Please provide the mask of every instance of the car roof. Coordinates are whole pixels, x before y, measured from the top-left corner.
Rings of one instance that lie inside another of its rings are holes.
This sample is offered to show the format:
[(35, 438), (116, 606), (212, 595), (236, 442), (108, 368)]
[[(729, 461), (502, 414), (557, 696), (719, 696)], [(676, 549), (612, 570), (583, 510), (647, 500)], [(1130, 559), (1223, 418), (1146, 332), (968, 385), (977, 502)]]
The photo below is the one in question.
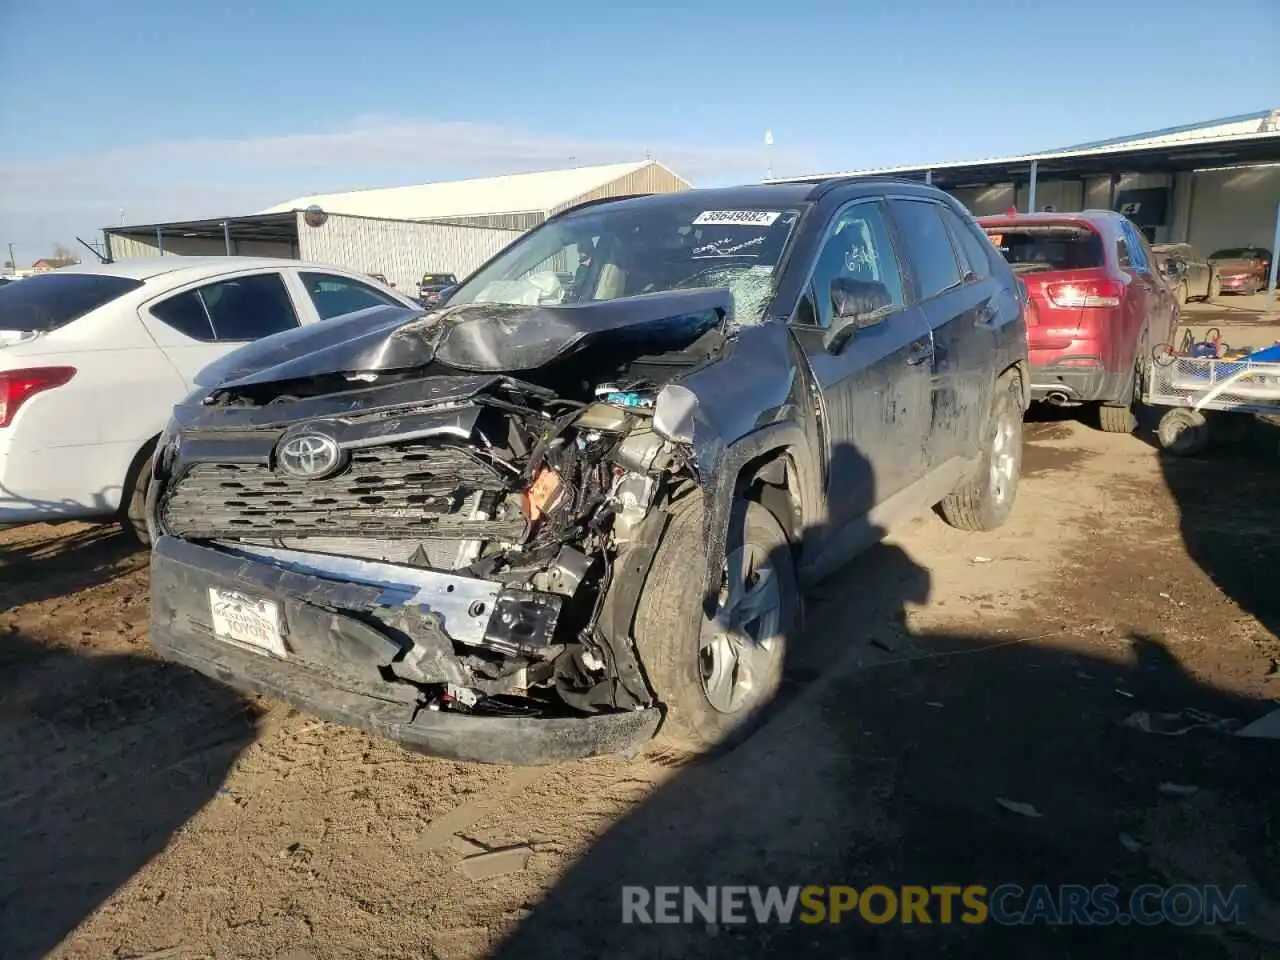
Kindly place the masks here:
[(708, 210), (717, 210), (794, 207), (815, 202), (837, 190), (842, 198), (855, 198), (859, 194), (876, 195), (887, 191), (904, 189), (911, 193), (945, 195), (929, 185), (892, 178), (861, 177), (857, 178), (833, 178), (808, 182), (776, 182), (720, 187), (699, 188), (663, 194), (648, 194), (591, 200), (565, 210), (555, 216), (568, 216), (600, 207), (615, 209), (620, 207), (701, 204)]
[(601, 207), (613, 209), (625, 207), (675, 206), (689, 204), (704, 204), (707, 209), (770, 208), (793, 206), (806, 202), (813, 189), (813, 184), (755, 184), (751, 185), (693, 189), (663, 194), (652, 194), (590, 201), (568, 209), (561, 215), (571, 215), (578, 212)]
[(222, 256), (193, 256), (171, 255), (159, 257), (125, 260), (102, 264), (81, 264), (57, 269), (58, 274), (87, 274), (118, 277), (144, 281), (162, 276), (181, 273), (188, 277), (204, 275), (215, 275), (242, 270), (290, 267), (352, 273), (342, 268), (284, 258)]

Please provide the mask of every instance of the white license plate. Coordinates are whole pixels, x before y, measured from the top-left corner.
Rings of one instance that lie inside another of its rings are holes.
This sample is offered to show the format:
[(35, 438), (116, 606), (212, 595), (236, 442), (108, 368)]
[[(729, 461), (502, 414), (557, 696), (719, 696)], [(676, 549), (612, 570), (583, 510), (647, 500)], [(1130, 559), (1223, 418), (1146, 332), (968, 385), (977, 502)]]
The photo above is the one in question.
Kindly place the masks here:
[(245, 646), (258, 652), (287, 657), (287, 651), (282, 638), (279, 605), (275, 602), (251, 597), (231, 591), (209, 588), (212, 627), (215, 637)]

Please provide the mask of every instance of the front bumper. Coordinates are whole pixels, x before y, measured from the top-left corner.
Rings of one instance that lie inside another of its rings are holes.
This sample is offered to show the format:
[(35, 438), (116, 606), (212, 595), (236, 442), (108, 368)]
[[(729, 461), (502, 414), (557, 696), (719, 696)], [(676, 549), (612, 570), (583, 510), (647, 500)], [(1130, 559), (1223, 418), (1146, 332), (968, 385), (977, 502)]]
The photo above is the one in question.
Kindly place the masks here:
[[(373, 628), (363, 615), (384, 592), (381, 587), (335, 581), (281, 568), (163, 535), (156, 541), (152, 556), (151, 640), (159, 654), (247, 693), (277, 697), (320, 717), (392, 739), (417, 752), (458, 760), (521, 765), (534, 765), (631, 750), (652, 739), (662, 716), (656, 708), (576, 717), (491, 717), (422, 709), (414, 686), (381, 680), (375, 666), (398, 652), (394, 641)], [(210, 587), (238, 591), (279, 604), (291, 657), (283, 659), (214, 638), (207, 594)]]

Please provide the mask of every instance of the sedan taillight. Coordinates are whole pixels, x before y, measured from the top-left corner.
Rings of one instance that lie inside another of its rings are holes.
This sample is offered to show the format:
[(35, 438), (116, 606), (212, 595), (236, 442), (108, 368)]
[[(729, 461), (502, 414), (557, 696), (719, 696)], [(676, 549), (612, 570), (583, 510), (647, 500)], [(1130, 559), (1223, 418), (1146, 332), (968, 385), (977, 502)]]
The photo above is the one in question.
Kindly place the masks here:
[(1065, 308), (1102, 308), (1119, 306), (1124, 292), (1123, 284), (1112, 280), (1047, 283), (1044, 288), (1046, 296), (1055, 306)]
[(13, 421), (20, 406), (28, 399), (37, 393), (64, 385), (70, 381), (76, 372), (76, 368), (64, 366), (52, 366), (20, 369), (0, 372), (0, 428), (8, 427)]

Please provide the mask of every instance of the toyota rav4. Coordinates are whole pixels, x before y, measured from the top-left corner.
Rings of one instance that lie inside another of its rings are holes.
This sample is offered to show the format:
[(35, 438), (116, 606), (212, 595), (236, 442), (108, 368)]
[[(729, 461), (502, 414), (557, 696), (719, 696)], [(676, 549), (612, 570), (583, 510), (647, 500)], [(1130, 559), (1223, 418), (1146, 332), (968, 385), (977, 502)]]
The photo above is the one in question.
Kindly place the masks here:
[(937, 507), (951, 524), (984, 531), (1003, 523), (1015, 502), (1028, 378), (1024, 288), (962, 206), (935, 188), (901, 181), (769, 185), (595, 201), (554, 217), (490, 260), (433, 312), (378, 308), (262, 341), (232, 354), (176, 412), (158, 446), (147, 507), (153, 536), (152, 639), (159, 653), (244, 690), (283, 697), (318, 715), (373, 731), (427, 753), (472, 760), (528, 764), (633, 749), (658, 733), (673, 746), (698, 751), (743, 735), (778, 689), (787, 645), (800, 639), (803, 588), (840, 566), (899, 520)]

